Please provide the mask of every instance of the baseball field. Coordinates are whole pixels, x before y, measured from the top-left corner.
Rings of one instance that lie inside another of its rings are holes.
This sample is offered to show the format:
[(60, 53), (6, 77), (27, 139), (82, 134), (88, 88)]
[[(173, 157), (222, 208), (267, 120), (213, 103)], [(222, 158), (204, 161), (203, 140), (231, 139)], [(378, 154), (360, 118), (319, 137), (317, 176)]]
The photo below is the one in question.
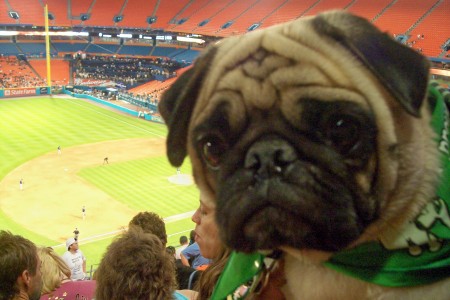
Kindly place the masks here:
[[(104, 252), (114, 237), (127, 227), (129, 220), (139, 211), (153, 211), (165, 218), (169, 245), (178, 246), (179, 235), (187, 235), (194, 226), (190, 217), (197, 206), (199, 192), (192, 183), (190, 163), (187, 159), (181, 168), (181, 174), (177, 174), (176, 169), (169, 164), (165, 155), (165, 138), (167, 131), (165, 125), (147, 121), (119, 113), (82, 100), (68, 97), (48, 97), (0, 99), (0, 228), (24, 236), (40, 246), (53, 246), (59, 254), (65, 251), (64, 242), (78, 227), (80, 248), (88, 259), (88, 266), (98, 264)], [(81, 214), (83, 205), (86, 210), (86, 215)]]

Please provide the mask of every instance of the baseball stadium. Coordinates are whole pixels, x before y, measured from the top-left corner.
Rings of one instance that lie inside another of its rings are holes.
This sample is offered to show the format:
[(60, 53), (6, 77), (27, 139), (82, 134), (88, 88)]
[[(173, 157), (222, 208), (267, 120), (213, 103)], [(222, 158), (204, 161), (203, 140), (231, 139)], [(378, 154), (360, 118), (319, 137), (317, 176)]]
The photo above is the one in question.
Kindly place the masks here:
[(86, 256), (89, 276), (95, 270), (107, 248), (116, 237), (126, 230), (129, 222), (138, 212), (153, 211), (165, 219), (169, 246), (179, 247), (179, 236), (188, 235), (194, 227), (191, 217), (199, 205), (199, 192), (195, 186), (189, 159), (185, 160), (180, 169), (171, 166), (166, 156), (166, 136), (168, 131), (158, 111), (158, 103), (162, 95), (179, 76), (188, 69), (205, 48), (225, 37), (241, 35), (280, 23), (317, 14), (332, 9), (342, 9), (365, 18), (398, 41), (425, 55), (431, 62), (431, 77), (449, 104), (450, 98), (450, 0), (352, 0), (125, 0), (0, 0), (0, 228), (22, 236), (41, 246), (52, 247), (59, 255), (67, 251), (65, 242), (77, 228), (80, 248)]

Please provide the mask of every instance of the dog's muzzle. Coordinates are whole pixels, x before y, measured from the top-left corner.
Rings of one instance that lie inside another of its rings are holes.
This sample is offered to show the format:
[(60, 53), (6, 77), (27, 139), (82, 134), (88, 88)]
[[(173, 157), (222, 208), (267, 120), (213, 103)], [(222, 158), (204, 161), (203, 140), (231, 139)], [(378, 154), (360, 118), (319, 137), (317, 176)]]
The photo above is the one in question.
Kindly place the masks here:
[(273, 176), (279, 176), (284, 172), (286, 167), (297, 159), (297, 154), (294, 148), (286, 141), (278, 138), (268, 137), (254, 143), (247, 153), (244, 165), (245, 168), (253, 171), (256, 182), (267, 179)]

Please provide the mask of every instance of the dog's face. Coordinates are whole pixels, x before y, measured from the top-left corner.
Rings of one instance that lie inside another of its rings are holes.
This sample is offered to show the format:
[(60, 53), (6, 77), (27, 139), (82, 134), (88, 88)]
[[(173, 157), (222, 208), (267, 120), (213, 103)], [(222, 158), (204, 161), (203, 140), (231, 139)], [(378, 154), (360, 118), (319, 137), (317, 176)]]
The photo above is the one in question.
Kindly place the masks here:
[[(410, 152), (426, 157), (430, 130), (423, 128), (427, 118), (418, 118), (426, 91), (428, 65), (425, 58), (381, 33), (365, 20), (342, 12), (331, 12), (312, 18), (306, 18), (237, 37), (225, 39), (209, 49), (196, 62), (163, 96), (160, 106), (161, 113), (169, 127), (168, 156), (173, 165), (180, 166), (187, 154), (191, 157), (195, 179), (203, 197), (215, 203), (217, 219), (223, 241), (234, 249), (246, 252), (261, 249), (275, 249), (281, 246), (330, 251), (340, 250), (359, 240), (369, 232), (372, 236), (385, 223), (395, 223), (401, 210), (406, 215), (414, 213), (422, 203), (407, 203), (411, 197), (404, 184), (412, 185), (415, 171), (424, 168), (424, 163), (415, 161)], [(413, 170), (409, 170), (408, 164), (416, 164)]]

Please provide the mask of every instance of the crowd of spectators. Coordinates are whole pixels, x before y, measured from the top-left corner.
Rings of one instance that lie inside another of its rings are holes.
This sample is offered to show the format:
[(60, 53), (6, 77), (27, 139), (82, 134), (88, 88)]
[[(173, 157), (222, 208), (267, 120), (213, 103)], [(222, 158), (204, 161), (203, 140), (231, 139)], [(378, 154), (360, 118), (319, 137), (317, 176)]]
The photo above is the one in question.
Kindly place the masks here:
[(47, 86), (46, 82), (34, 73), (24, 60), (20, 60), (15, 57), (11, 56), (7, 56), (5, 57), (0, 57), (0, 88), (11, 88), (28, 87), (32, 87)]
[[(167, 245), (167, 237), (164, 219), (155, 213), (146, 211), (136, 214), (129, 223), (128, 229), (120, 233), (107, 248), (92, 279), (89, 275), (74, 281), (72, 267), (50, 247), (38, 247), (28, 240), (5, 231), (0, 231), (0, 299), (21, 299), (42, 300), (63, 298), (67, 300), (83, 299), (87, 300), (96, 299), (169, 299), (194, 300), (209, 299), (230, 254), (229, 250), (220, 242), (215, 221), (215, 206), (211, 203), (201, 200), (199, 209), (192, 215), (192, 220), (196, 225), (192, 235), (195, 235), (196, 243), (191, 237), (191, 245), (187, 247), (188, 239), (185, 235), (179, 240), (184, 249), (180, 253), (181, 259), (193, 245), (201, 249), (197, 255), (205, 257), (208, 263), (201, 268), (195, 268), (192, 260), (185, 265), (176, 256), (175, 248)], [(81, 253), (78, 247), (73, 248), (77, 241), (71, 236), (66, 243), (66, 249)], [(208, 210), (207, 214), (200, 213)]]
[(83, 79), (111, 81), (124, 85), (128, 88), (153, 80), (158, 80), (163, 81), (169, 78), (176, 76), (176, 70), (186, 65), (182, 63), (163, 58), (146, 58), (124, 57), (109, 56), (87, 55), (83, 59), (80, 55), (74, 64), (74, 80)]

